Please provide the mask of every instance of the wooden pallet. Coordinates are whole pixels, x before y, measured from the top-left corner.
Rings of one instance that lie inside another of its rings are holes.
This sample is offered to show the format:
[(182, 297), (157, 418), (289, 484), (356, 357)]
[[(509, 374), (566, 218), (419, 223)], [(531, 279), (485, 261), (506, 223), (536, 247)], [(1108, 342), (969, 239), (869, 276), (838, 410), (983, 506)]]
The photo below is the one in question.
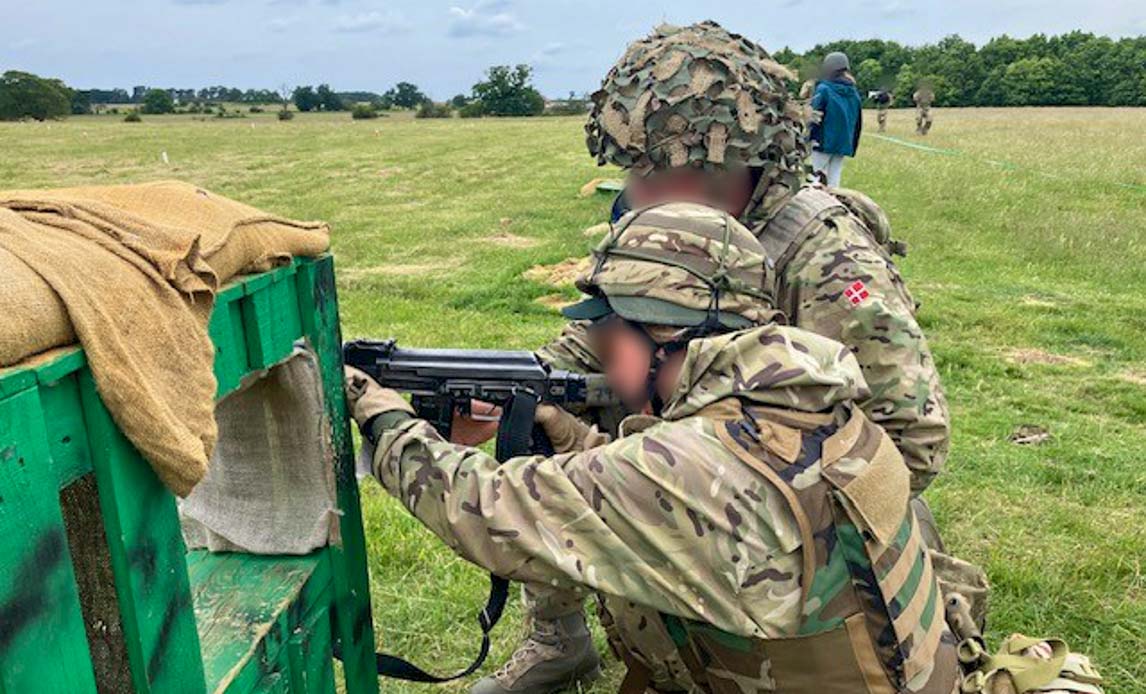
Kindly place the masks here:
[(363, 530), (342, 384), (341, 347), (332, 258), (325, 256), (236, 281), (220, 292), (208, 330), (215, 345), (219, 398), (235, 390), (244, 376), (275, 364), (290, 354), (297, 339), (306, 338), (318, 356), (335, 459), (341, 542), (301, 558), (187, 552), (182, 539), (174, 499), (114, 423), (98, 395), (81, 349), (63, 348), (0, 371), (0, 694), (94, 692), (334, 692), (331, 646), (338, 642), (344, 656), (347, 692), (377, 692)]

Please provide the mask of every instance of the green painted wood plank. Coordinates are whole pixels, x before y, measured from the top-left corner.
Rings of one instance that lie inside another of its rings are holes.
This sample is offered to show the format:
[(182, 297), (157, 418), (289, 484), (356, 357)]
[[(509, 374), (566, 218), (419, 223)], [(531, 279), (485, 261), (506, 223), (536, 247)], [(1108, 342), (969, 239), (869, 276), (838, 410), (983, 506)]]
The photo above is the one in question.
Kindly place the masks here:
[(39, 388), (39, 392), (46, 421), (52, 422), (47, 432), (49, 451), (58, 489), (62, 489), (80, 477), (92, 471), (91, 459), (77, 373), (69, 373), (63, 377)]
[(242, 305), (242, 297), (238, 296), (232, 301), (216, 304), (207, 328), (215, 349), (214, 373), (217, 380), (216, 398), (221, 398), (237, 389), (242, 379), (250, 370), (250, 365), (246, 339), (243, 333)]
[(358, 489), (354, 469), (354, 455), (343, 386), (342, 345), (332, 256), (326, 255), (316, 260), (298, 265), (297, 279), (300, 312), (308, 340), (318, 357), (323, 384), (325, 410), (331, 427), (340, 520), (341, 544), (330, 548), (334, 578), (334, 636), (341, 644), (347, 693), (352, 694), (375, 694), (378, 690), (378, 680), (375, 669), (373, 630), (363, 528)]
[(288, 643), (288, 653), (290, 661), (292, 691), (301, 694), (332, 694), (336, 691), (331, 653), (331, 613), (324, 609), (310, 618), (304, 628), (296, 630)]
[(95, 683), (74, 572), (71, 562), (39, 394), (34, 387), (0, 400), (0, 564), (5, 568), (0, 574), (0, 689), (9, 692), (95, 692)]
[(82, 369), (87, 363), (85, 353), (77, 346), (64, 348), (59, 355), (35, 367), (37, 378), (41, 384), (50, 384)]
[(248, 293), (242, 302), (243, 329), (245, 334), (251, 368), (268, 368), (280, 361), (291, 353), (295, 341), (302, 336), (301, 321), (297, 299), (295, 269), (293, 265), (267, 273), (267, 277), (255, 287), (248, 283)]
[(186, 550), (182, 540), (174, 499), (127, 439), (119, 432), (97, 393), (89, 371), (79, 373), (79, 387), (110, 554), (124, 635), (136, 693), (202, 692), (205, 686), (185, 561)]
[(25, 366), (19, 365), (10, 367), (0, 368), (0, 398), (17, 393), (27, 389), (36, 383), (36, 377), (34, 372)]
[(242, 694), (255, 690), (268, 669), (281, 666), (284, 671), (289, 669), (288, 639), (298, 630), (305, 632), (313, 613), (327, 614), (332, 594), (328, 550), (302, 557), (262, 556), (233, 553), (210, 554), (203, 551), (189, 552), (188, 561), (193, 579), (193, 597), (209, 691)]

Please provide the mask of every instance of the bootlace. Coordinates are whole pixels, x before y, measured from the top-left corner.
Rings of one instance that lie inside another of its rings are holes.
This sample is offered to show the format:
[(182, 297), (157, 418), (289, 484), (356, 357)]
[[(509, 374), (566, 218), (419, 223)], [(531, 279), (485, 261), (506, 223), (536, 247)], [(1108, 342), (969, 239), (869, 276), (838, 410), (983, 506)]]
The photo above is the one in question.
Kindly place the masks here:
[(495, 677), (502, 678), (511, 676), (518, 668), (529, 664), (531, 656), (536, 653), (542, 644), (549, 645), (556, 645), (558, 636), (556, 623), (545, 620), (535, 620), (532, 626), (530, 634), (522, 644), (515, 650), (508, 661), (495, 673)]

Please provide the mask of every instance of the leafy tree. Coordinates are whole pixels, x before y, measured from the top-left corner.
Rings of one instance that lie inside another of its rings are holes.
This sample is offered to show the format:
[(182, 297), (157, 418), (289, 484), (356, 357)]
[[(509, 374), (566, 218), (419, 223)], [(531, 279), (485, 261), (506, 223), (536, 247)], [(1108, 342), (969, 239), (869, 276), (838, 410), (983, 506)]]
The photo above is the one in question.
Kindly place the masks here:
[(856, 69), (855, 74), (857, 85), (862, 95), (866, 95), (868, 91), (879, 89), (883, 82), (883, 67), (877, 59), (873, 58), (868, 58), (858, 65)]
[(292, 97), (297, 109), (302, 112), (309, 112), (318, 109), (320, 103), (313, 87), (309, 86), (301, 86), (295, 88)]
[(336, 93), (332, 91), (328, 84), (325, 83), (318, 86), (315, 92), (319, 108), (324, 111), (342, 111), (346, 109), (346, 106), (342, 100)]
[(413, 109), (429, 99), (417, 86), (411, 83), (402, 81), (398, 83), (395, 87), (387, 91), (384, 95), (384, 99), (387, 95), (393, 107), (408, 109)]
[(895, 86), (893, 91), (895, 99), (894, 104), (898, 106), (908, 106), (913, 104), (912, 96), (916, 89), (917, 78), (910, 64), (901, 67), (896, 77)]
[(896, 83), (897, 105), (909, 105), (912, 93), (922, 78), (933, 81), (937, 105), (956, 106), (1028, 104), (1146, 105), (1146, 37), (1129, 37), (1116, 40), (1078, 31), (1052, 37), (1038, 34), (1021, 40), (1003, 34), (978, 47), (956, 35), (948, 36), (934, 44), (911, 47), (877, 39), (837, 41), (816, 46), (802, 55), (785, 48), (775, 54), (777, 60), (798, 70), (802, 80), (817, 75), (824, 54), (837, 50), (847, 53), (855, 67), (860, 87), (868, 90), (875, 60), (882, 66), (885, 80)]
[(9, 71), (0, 76), (0, 120), (16, 120), (24, 118), (32, 118), (39, 121), (63, 117), (71, 113), (72, 92), (59, 80), (43, 78), (30, 73), (17, 71)]
[(457, 109), (461, 109), (469, 102), (469, 98), (462, 94), (456, 94), (450, 101), (451, 106)]
[(368, 103), (357, 103), (351, 110), (351, 118), (355, 120), (364, 119), (374, 119), (379, 117), (379, 113), (374, 106)]
[(1006, 104), (1007, 100), (1006, 86), (1004, 82), (1004, 76), (1007, 69), (1005, 65), (998, 65), (990, 71), (977, 91), (974, 102), (979, 105), (986, 106), (1002, 106)]
[(502, 65), (489, 68), (486, 73), (487, 79), (473, 86), (473, 97), (482, 102), (484, 114), (499, 116), (527, 116), (541, 114), (544, 110), (544, 97), (531, 85), (532, 69), (528, 65), (520, 64), (514, 67)]
[(484, 114), (484, 106), (481, 100), (470, 100), (466, 105), (459, 109), (458, 114), (460, 118), (481, 118)]
[(448, 118), (452, 117), (452, 108), (448, 103), (438, 104), (429, 99), (421, 103), (415, 113), (415, 117), (420, 119), (425, 118)]
[(71, 114), (76, 115), (82, 115), (92, 113), (92, 105), (89, 93), (85, 91), (77, 90), (71, 90)]
[(157, 89), (150, 89), (144, 96), (142, 104), (142, 112), (146, 114), (161, 114), (172, 113), (174, 110), (174, 102), (171, 96), (167, 90)]

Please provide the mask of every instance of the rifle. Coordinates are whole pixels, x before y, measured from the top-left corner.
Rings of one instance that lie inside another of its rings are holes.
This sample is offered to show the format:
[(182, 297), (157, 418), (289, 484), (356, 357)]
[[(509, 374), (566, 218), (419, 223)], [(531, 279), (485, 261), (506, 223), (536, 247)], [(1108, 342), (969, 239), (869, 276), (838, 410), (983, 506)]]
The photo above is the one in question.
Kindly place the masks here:
[[(343, 345), (343, 362), (364, 372), (382, 386), (410, 394), (417, 416), (430, 422), (444, 438), (449, 439), (455, 411), (470, 416), (472, 400), (486, 401), (502, 408), (494, 453), (499, 462), (530, 453), (553, 455), (552, 445), (533, 421), (537, 404), (546, 403), (568, 408), (601, 407), (617, 404), (602, 375), (588, 375), (550, 368), (535, 355), (526, 351), (455, 349), (421, 349), (399, 348), (394, 340), (355, 340)], [(421, 682), (445, 682), (469, 675), (480, 666), (488, 654), (490, 643), (489, 633), (500, 617), (508, 595), (508, 580), (491, 574), (491, 590), (485, 607), (478, 616), (482, 632), (482, 642), (478, 656), (468, 668), (452, 676), (434, 676), (399, 657), (376, 653), (376, 669), (379, 675)]]

